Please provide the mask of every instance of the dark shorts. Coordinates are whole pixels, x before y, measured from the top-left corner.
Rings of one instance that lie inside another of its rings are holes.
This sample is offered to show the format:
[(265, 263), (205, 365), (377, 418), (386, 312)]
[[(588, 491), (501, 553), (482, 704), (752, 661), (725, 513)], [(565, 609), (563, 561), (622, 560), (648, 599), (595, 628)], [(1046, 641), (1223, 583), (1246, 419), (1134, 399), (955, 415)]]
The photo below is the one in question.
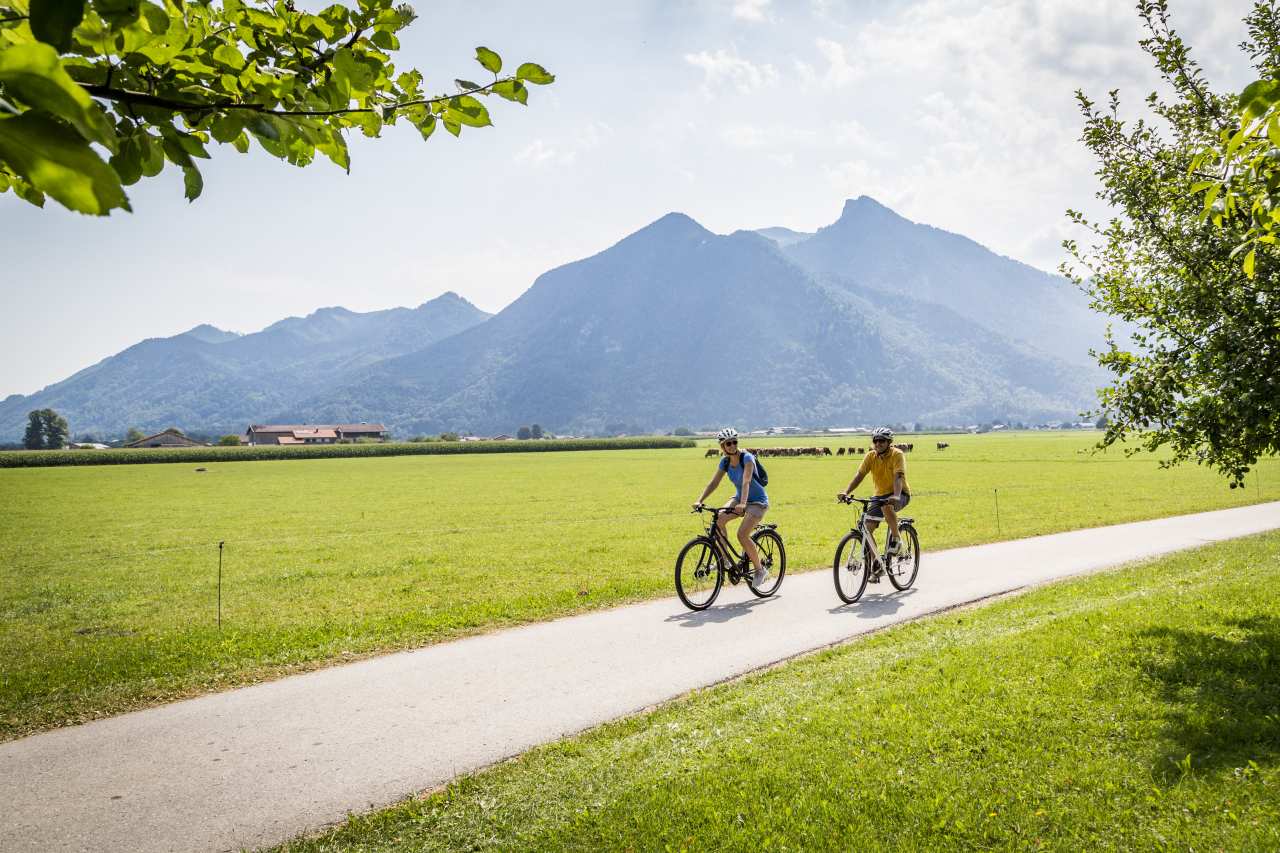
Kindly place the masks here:
[[(873, 506), (868, 510), (867, 517), (870, 520), (876, 521), (885, 520), (881, 506)], [(904, 492), (901, 497), (894, 505), (895, 511), (900, 511), (909, 504), (911, 497), (909, 493)], [(892, 492), (886, 495), (874, 496), (877, 498), (885, 498), (892, 502)]]

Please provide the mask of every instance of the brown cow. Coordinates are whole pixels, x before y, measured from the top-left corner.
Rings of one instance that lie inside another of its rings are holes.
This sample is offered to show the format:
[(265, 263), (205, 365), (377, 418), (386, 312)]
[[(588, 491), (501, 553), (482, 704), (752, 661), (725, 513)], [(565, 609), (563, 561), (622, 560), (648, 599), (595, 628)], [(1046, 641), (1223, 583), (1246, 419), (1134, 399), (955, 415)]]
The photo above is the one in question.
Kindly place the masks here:
[(709, 458), (714, 456), (719, 455), (720, 451), (716, 448), (709, 448), (704, 455), (704, 458)]

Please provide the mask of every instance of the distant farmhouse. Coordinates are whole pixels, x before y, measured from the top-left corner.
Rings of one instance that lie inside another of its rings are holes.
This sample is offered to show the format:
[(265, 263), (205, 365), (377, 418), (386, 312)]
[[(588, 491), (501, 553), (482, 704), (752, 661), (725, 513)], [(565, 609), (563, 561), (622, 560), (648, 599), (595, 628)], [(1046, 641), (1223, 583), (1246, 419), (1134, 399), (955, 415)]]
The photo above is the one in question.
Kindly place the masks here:
[(177, 429), (171, 428), (164, 431), (124, 445), (129, 448), (165, 448), (198, 447), (208, 446), (207, 444), (187, 437)]
[(353, 441), (357, 439), (383, 441), (387, 438), (387, 430), (383, 424), (361, 424), (315, 425), (250, 425), (246, 432), (247, 445), (297, 445), (330, 444)]

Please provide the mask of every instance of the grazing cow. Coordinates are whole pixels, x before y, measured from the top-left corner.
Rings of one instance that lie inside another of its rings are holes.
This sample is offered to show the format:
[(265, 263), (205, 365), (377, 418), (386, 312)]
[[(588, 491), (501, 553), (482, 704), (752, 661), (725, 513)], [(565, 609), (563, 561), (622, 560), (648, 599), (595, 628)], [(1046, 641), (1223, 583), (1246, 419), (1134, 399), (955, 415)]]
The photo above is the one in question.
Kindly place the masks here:
[(709, 448), (704, 455), (704, 458), (708, 458), (719, 455), (720, 451), (716, 448)]
[(828, 447), (822, 448), (822, 452), (824, 456), (831, 456), (833, 451)]
[(844, 456), (846, 452), (846, 448), (842, 447), (839, 447), (836, 452), (836, 456)]
[(945, 442), (937, 442), (937, 450), (943, 450), (949, 447), (949, 443)]

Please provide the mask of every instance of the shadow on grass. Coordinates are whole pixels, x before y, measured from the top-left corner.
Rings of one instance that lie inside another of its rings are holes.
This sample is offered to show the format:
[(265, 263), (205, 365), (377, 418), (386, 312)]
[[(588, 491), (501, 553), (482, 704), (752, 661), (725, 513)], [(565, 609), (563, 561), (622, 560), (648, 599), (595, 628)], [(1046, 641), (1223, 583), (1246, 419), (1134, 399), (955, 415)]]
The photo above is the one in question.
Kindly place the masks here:
[(1280, 619), (1267, 615), (1229, 621), (1216, 631), (1157, 628), (1141, 632), (1135, 652), (1140, 670), (1160, 683), (1168, 706), (1165, 724), (1166, 752), (1157, 758), (1155, 774), (1167, 783), (1177, 783), (1188, 770), (1212, 770), (1247, 766), (1250, 761), (1273, 764), (1280, 755)]

